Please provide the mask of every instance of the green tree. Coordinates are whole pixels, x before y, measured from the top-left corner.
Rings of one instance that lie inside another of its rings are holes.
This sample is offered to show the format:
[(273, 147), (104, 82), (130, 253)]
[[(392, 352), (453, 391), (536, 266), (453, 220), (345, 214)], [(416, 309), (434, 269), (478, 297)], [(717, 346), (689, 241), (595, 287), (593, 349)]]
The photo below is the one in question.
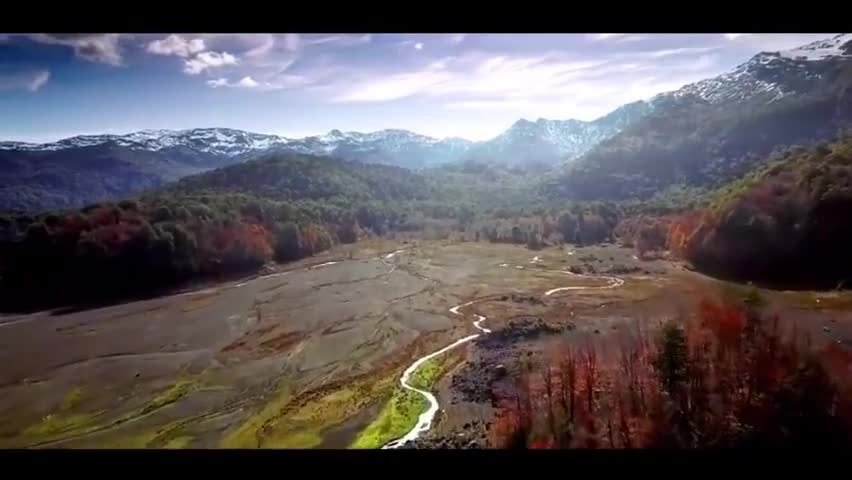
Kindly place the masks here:
[(688, 354), (685, 336), (682, 328), (673, 321), (669, 321), (662, 329), (658, 342), (658, 351), (653, 363), (656, 372), (661, 385), (670, 396), (674, 396), (682, 383), (686, 380), (686, 376), (688, 364)]
[(302, 245), (301, 234), (299, 226), (293, 222), (286, 222), (278, 228), (274, 250), (277, 259), (281, 261), (287, 261), (299, 259), (302, 255)]

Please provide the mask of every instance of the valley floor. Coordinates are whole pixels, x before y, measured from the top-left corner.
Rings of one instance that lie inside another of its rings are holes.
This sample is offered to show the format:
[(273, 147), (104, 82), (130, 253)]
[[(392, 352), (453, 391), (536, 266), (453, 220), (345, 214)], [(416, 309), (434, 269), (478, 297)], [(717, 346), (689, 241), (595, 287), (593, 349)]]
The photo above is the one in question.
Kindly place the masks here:
[[(282, 268), (281, 272), (159, 298), (69, 314), (43, 313), (0, 317), (0, 447), (123, 448), (241, 447), (342, 448), (351, 446), (375, 448), (405, 433), (424, 404), (415, 394), (407, 395), (398, 387), (401, 374), (413, 360), (475, 332), (474, 314), (486, 316), (489, 333), (420, 368), (418, 381), (435, 393), (441, 407), (430, 430), (415, 446), (487, 446), (491, 444), (492, 394), (500, 389), (500, 373), (517, 368), (519, 360), (567, 343), (612, 345), (638, 323), (652, 329), (663, 320), (690, 312), (698, 300), (735, 287), (700, 275), (665, 260), (638, 261), (631, 250), (613, 246), (547, 248), (536, 252), (512, 244), (374, 241), (345, 246)], [(772, 310), (810, 334), (814, 342), (852, 345), (852, 292), (761, 292)], [(604, 279), (566, 275), (564, 269), (591, 265), (598, 272), (624, 279), (618, 288), (546, 292), (560, 287), (605, 285)], [(448, 309), (477, 299), (477, 303), (455, 315)]]

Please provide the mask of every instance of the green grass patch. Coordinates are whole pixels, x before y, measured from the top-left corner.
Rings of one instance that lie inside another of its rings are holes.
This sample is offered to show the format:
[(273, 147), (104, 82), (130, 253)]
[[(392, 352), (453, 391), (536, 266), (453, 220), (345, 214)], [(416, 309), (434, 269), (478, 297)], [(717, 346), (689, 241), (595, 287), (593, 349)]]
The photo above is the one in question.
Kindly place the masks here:
[(285, 387), (279, 387), (268, 403), (263, 406), (258, 412), (248, 417), (238, 428), (227, 433), (220, 443), (220, 447), (225, 448), (259, 448), (261, 445), (259, 433), (262, 427), (269, 421), (270, 421), (284, 409), (291, 399), (291, 395), (289, 389)]
[[(363, 449), (372, 449), (379, 448), (389, 442), (402, 436), (415, 426), (420, 414), (428, 408), (429, 402), (421, 395), (398, 386), (390, 399), (376, 419), (356, 437), (350, 448)], [(441, 376), (455, 364), (458, 357), (450, 353), (435, 357), (422, 364), (411, 377), (409, 384), (417, 389), (429, 391)]]
[(379, 448), (390, 441), (402, 436), (414, 427), (420, 414), (428, 408), (428, 401), (418, 393), (405, 389), (400, 386), (394, 393), (390, 400), (379, 414), (378, 418), (356, 437), (350, 448), (363, 449), (372, 449)]
[(447, 363), (448, 355), (439, 355), (422, 364), (415, 372), (410, 379), (409, 384), (414, 387), (423, 390), (429, 390), (444, 372)]
[(147, 447), (147, 445), (157, 438), (157, 432), (143, 432), (145, 433), (132, 434), (108, 441), (98, 446), (97, 448), (118, 449), (142, 449)]
[(83, 391), (82, 387), (74, 387), (65, 394), (62, 402), (58, 410), (43, 417), (40, 422), (27, 428), (23, 431), (23, 435), (28, 436), (50, 436), (85, 427), (91, 427), (91, 425), (94, 415), (86, 413), (72, 413), (73, 409), (81, 404), (83, 396)]
[(280, 435), (264, 442), (263, 446), (267, 448), (300, 449), (306, 449), (313, 448), (319, 445), (322, 441), (320, 434), (319, 429), (315, 428), (308, 428), (306, 429), (291, 431), (282, 436)]
[(164, 445), (163, 448), (168, 449), (180, 449), (184, 448), (194, 439), (190, 436), (180, 436), (171, 440)]
[(83, 396), (83, 391), (82, 387), (74, 387), (65, 394), (61, 408), (64, 411), (70, 410), (77, 406), (81, 403)]
[(389, 375), (376, 379), (360, 379), (320, 394), (300, 405), (291, 407), (286, 413), (268, 423), (261, 436), (261, 446), (276, 448), (311, 448), (319, 446), (322, 442), (324, 432), (344, 422), (364, 409), (383, 401), (391, 396), (393, 391), (396, 375)]
[(176, 402), (184, 397), (192, 390), (193, 382), (186, 380), (179, 380), (169, 388), (158, 395), (150, 402), (142, 408), (139, 415), (144, 415), (168, 405)]
[(61, 412), (47, 414), (39, 423), (28, 428), (22, 434), (32, 436), (50, 436), (81, 428), (90, 424), (92, 420), (93, 416), (89, 414), (69, 414)]

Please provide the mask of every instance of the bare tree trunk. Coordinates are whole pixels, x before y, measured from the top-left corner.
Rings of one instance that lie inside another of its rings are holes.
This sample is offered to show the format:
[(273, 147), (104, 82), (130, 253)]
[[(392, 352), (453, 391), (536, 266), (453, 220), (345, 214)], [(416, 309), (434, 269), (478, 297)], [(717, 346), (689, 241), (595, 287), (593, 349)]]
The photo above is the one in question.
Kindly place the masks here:
[(596, 383), (596, 356), (593, 348), (590, 346), (586, 356), (586, 376), (587, 398), (587, 408), (590, 415), (593, 413), (593, 402), (594, 390)]
[(543, 373), (543, 378), (547, 403), (548, 424), (552, 438), (556, 438), (555, 420), (553, 410), (553, 392), (552, 369), (548, 363)]

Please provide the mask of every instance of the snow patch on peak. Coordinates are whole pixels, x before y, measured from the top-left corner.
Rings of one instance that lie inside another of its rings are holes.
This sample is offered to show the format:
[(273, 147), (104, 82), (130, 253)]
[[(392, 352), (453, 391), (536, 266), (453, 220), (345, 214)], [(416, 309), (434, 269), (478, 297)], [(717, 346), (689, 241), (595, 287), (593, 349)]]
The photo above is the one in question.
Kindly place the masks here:
[(812, 61), (835, 57), (847, 57), (852, 56), (852, 46), (849, 45), (852, 40), (852, 34), (840, 34), (829, 39), (817, 41), (794, 49), (778, 52), (780, 57), (796, 60)]

